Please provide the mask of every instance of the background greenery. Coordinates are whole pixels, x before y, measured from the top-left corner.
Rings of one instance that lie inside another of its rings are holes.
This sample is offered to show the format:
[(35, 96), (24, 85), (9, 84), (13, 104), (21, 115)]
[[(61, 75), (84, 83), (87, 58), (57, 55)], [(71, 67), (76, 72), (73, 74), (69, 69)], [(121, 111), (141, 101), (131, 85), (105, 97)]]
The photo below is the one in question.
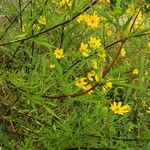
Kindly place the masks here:
[[(61, 6), (60, 1), (44, 0), (17, 0), (0, 0), (0, 13), (2, 17), (0, 27), (0, 149), (39, 150), (37, 149), (45, 150), (84, 149), (95, 149), (142, 150), (148, 150), (150, 146), (150, 104), (149, 100), (150, 96), (149, 60), (150, 56), (149, 32), (149, 0), (144, 0), (140, 1), (136, 0), (124, 0), (108, 1), (70, 0), (70, 6), (67, 2)], [(79, 51), (80, 43), (88, 40), (92, 36), (98, 36), (102, 41), (102, 45), (106, 52), (107, 57), (105, 62), (99, 62), (99, 67), (98, 72), (102, 75), (106, 70), (106, 75), (102, 77), (100, 83), (92, 83), (94, 94), (89, 94), (75, 86), (76, 79), (82, 76), (86, 76), (87, 72), (92, 71), (91, 60), (97, 58), (95, 52), (86, 58), (81, 55)], [(97, 29), (90, 29), (83, 23), (79, 23), (76, 21), (78, 14), (93, 14), (94, 11), (100, 16), (101, 20)], [(110, 104), (115, 101), (129, 104), (131, 108), (131, 112), (121, 116), (114, 113), (110, 108)], [(64, 48), (65, 57), (58, 61), (53, 54), (56, 47)], [(126, 57), (115, 56), (120, 46), (120, 42), (126, 51)], [(108, 81), (113, 82), (113, 87), (104, 91), (102, 86)], [(45, 26), (37, 23), (40, 16), (45, 16), (47, 22)], [(136, 26), (138, 19), (137, 14), (140, 10), (142, 13), (142, 22)], [(132, 73), (136, 67), (140, 73), (136, 75)], [(54, 64), (55, 68), (50, 68), (50, 64)], [(34, 28), (34, 24), (39, 25)], [(111, 29), (112, 34), (108, 34)], [(115, 63), (112, 63), (114, 59)]]

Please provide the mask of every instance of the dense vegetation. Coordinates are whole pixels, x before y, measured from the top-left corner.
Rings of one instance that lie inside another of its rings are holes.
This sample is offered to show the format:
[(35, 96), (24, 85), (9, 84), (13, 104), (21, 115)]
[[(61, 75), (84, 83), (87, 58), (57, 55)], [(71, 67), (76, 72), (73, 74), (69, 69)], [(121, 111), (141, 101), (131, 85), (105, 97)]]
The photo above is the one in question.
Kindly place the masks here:
[(63, 0), (1, 0), (0, 3), (0, 150), (67, 150), (75, 149), (90, 150), (150, 150), (150, 80), (149, 76), (150, 70), (150, 13), (149, 15), (150, 5), (149, 0)]

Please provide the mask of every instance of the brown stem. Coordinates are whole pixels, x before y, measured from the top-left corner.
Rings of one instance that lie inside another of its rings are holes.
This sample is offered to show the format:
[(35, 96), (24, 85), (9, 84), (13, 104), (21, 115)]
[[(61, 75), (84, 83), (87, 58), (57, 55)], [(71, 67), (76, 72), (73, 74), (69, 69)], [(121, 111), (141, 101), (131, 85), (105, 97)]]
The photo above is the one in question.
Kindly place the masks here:
[(83, 14), (83, 13), (91, 8), (91, 6), (92, 4), (92, 6), (96, 4), (98, 1), (99, 0), (94, 0), (91, 2), (91, 5), (85, 7), (86, 8), (83, 8), (81, 12), (80, 12), (76, 15), (72, 17), (72, 18), (65, 21), (56, 25), (54, 25), (54, 26), (47, 29), (36, 34), (30, 36), (26, 38), (21, 39), (14, 41), (9, 42), (1, 44), (0, 45), (1, 46), (7, 45), (23, 41), (26, 41), (33, 38), (38, 37), (38, 36), (46, 33), (52, 30), (58, 28), (56, 27), (64, 26), (74, 20), (80, 15)]
[(142, 6), (137, 13), (132, 24), (130, 30), (130, 34), (132, 30), (135, 23), (140, 12), (142, 8)]
[(102, 77), (103, 78), (106, 76), (114, 64), (118, 57), (121, 51), (122, 47), (125, 42), (126, 41), (122, 41), (120, 46), (117, 52), (112, 61), (106, 68), (106, 69), (103, 70)]

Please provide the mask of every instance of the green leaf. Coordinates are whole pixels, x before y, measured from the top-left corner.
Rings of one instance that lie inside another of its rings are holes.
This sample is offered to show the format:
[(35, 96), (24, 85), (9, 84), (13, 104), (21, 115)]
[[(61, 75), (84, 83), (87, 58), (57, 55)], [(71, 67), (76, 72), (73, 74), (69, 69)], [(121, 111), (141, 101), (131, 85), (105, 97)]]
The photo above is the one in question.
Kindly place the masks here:
[(15, 40), (20, 40), (25, 38), (27, 34), (25, 33), (23, 34), (22, 34), (15, 36)]
[(34, 39), (33, 41), (38, 44), (43, 46), (49, 49), (56, 48), (56, 47), (52, 45), (45, 41), (41, 41), (40, 39)]
[(131, 17), (129, 17), (125, 24), (124, 24), (122, 28), (124, 30), (122, 31), (127, 31), (128, 27), (129, 27), (133, 17), (132, 15)]
[(57, 115), (56, 114), (52, 109), (47, 106), (45, 106), (46, 111), (52, 115), (53, 116), (60, 120), (62, 119)]

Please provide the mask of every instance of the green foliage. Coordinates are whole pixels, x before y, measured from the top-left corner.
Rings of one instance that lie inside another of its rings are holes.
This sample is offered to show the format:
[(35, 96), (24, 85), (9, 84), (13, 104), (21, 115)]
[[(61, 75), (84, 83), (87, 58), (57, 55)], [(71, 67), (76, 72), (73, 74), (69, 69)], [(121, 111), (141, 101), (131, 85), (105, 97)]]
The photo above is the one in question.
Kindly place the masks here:
[[(149, 2), (145, 0), (141, 1), (135, 0), (118, 0), (110, 2), (103, 0), (98, 1), (82, 0), (54, 1), (38, 0), (39, 1), (28, 0), (22, 1), (0, 0), (0, 7), (4, 7), (0, 12), (7, 21), (4, 23), (0, 16), (0, 149), (37, 150), (35, 149), (46, 150), (85, 149), (108, 148), (122, 150), (133, 150), (135, 149), (148, 150), (150, 146), (150, 104), (149, 100), (150, 96), (149, 59), (150, 54), (149, 49), (150, 48), (149, 35), (150, 35), (148, 14)], [(114, 102), (119, 105), (120, 101), (126, 109), (121, 116), (119, 110), (113, 110), (113, 106)]]

